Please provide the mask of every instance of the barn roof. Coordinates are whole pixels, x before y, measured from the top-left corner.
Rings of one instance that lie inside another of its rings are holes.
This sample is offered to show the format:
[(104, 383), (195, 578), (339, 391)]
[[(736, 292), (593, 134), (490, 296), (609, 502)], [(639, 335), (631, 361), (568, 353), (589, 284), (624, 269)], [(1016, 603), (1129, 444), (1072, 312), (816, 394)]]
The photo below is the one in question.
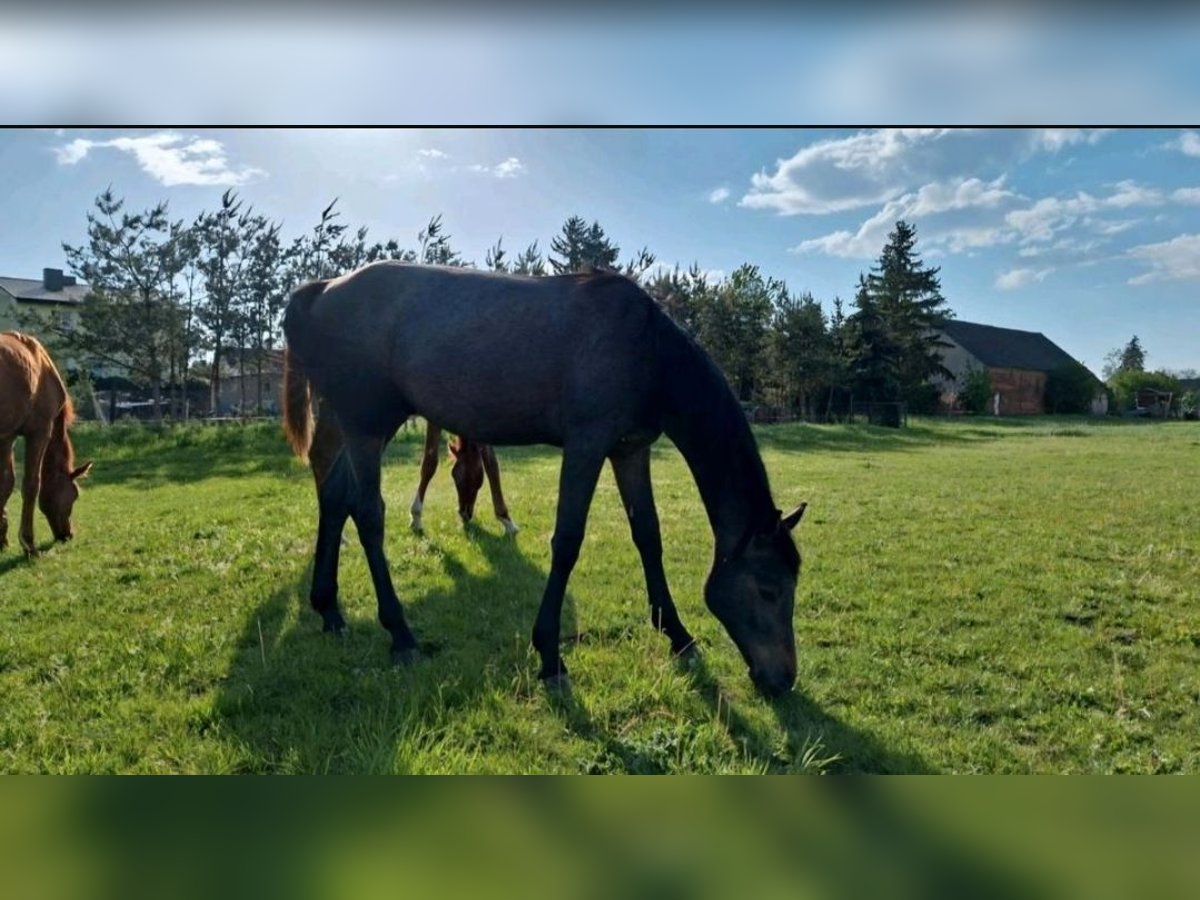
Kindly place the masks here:
[(16, 277), (0, 276), (0, 287), (20, 302), (59, 304), (80, 304), (91, 289), (89, 285), (75, 284), (65, 284), (58, 290), (47, 290), (43, 280)]
[(1077, 361), (1041, 333), (993, 326), (951, 319), (943, 328), (943, 332), (978, 360), (982, 365), (992, 368), (1013, 368), (1040, 371), (1049, 371)]

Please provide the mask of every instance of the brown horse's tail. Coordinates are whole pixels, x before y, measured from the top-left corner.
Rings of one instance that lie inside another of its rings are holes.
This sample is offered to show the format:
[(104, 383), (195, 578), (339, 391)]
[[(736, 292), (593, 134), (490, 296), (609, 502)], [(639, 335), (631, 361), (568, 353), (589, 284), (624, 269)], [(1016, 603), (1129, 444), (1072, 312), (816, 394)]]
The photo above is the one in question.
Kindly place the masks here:
[(314, 428), (310, 382), (301, 369), (295, 354), (289, 349), (284, 350), (284, 428), (285, 434), (295, 453), (306, 463), (312, 441)]
[(327, 282), (317, 281), (305, 285), (293, 292), (285, 312), (283, 327), (289, 345), (284, 352), (284, 386), (283, 390), (284, 426), (285, 435), (296, 454), (306, 463), (314, 432), (314, 421), (312, 405), (312, 392), (309, 379), (296, 352), (296, 348), (304, 346), (304, 339), (309, 309), (313, 300), (324, 290)]

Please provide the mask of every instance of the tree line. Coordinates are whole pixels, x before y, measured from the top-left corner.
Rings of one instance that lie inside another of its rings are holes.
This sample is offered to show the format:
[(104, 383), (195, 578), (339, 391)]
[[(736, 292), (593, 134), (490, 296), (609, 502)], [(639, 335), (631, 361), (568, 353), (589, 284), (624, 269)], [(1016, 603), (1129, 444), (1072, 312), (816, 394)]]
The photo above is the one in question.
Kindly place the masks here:
[[(75, 328), (60, 322), (52, 337), (60, 350), (119, 371), (152, 399), (157, 414), (189, 415), (189, 383), (206, 382), (210, 409), (217, 409), (223, 375), (232, 363), (241, 374), (241, 410), (264, 410), (273, 398), (264, 396), (264, 371), (270, 351), (282, 346), (281, 313), (292, 288), (306, 281), (338, 275), (373, 261), (386, 259), (456, 266), (475, 266), (453, 247), (440, 215), (432, 217), (410, 246), (396, 238), (373, 240), (366, 227), (353, 228), (342, 221), (334, 199), (309, 231), (285, 241), (280, 223), (252, 208), (232, 189), (222, 194), (218, 205), (188, 221), (171, 219), (166, 202), (134, 212), (110, 188), (97, 196), (86, 216), (86, 241), (62, 246), (70, 269), (90, 287)], [(572, 215), (542, 253), (536, 240), (512, 256), (501, 238), (486, 251), (483, 269), (537, 276), (599, 268), (619, 271), (640, 283), (668, 315), (710, 353), (743, 403), (775, 405), (817, 419), (844, 408), (848, 398), (906, 401), (913, 409), (932, 411), (938, 399), (928, 377), (942, 372), (936, 328), (952, 315), (941, 292), (937, 269), (925, 266), (916, 251), (916, 228), (899, 220), (874, 266), (861, 275), (850, 307), (835, 297), (829, 314), (808, 291), (796, 292), (748, 262), (721, 278), (706, 274), (697, 261), (687, 269), (662, 267), (646, 246), (622, 260), (620, 247), (598, 222)]]

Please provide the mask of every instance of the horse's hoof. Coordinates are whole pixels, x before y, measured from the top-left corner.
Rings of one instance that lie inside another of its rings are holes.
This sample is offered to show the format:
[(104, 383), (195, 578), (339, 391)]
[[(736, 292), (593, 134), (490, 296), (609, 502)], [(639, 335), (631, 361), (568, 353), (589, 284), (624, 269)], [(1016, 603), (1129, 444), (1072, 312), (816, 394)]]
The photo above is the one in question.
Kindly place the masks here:
[(409, 647), (408, 648), (394, 649), (391, 652), (391, 659), (392, 665), (399, 667), (407, 667), (412, 665), (419, 661), (422, 655), (418, 647)]
[(518, 527), (511, 519), (500, 519), (507, 536), (515, 536), (519, 531)]
[(410, 521), (410, 528), (412, 532), (419, 534), (423, 533), (423, 526), (420, 519), (415, 518)]
[(675, 654), (678, 661), (686, 668), (693, 668), (701, 663), (702, 657), (701, 652), (698, 644), (694, 641)]
[(547, 692), (552, 696), (561, 697), (570, 695), (572, 687), (568, 672), (561, 672), (541, 678)]

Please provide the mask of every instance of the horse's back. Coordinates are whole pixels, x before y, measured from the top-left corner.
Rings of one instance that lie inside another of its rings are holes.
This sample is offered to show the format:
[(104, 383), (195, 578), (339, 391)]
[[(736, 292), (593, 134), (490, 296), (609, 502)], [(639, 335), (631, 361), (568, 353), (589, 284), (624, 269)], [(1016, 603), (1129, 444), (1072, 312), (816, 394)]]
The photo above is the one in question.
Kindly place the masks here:
[(49, 359), (37, 339), (19, 332), (1, 332), (0, 337), (0, 437), (9, 437), (22, 431), (35, 404), (43, 376), (44, 358)]
[(449, 429), (488, 443), (560, 443), (573, 419), (615, 417), (624, 405), (637, 404), (654, 360), (648, 325), (653, 302), (626, 279), (606, 274), (534, 278), (439, 267), (378, 263), (331, 281), (308, 308), (308, 329), (321, 337), (326, 363), (313, 377), (323, 392), (343, 393), (343, 403), (362, 404), (366, 396), (418, 413)]

